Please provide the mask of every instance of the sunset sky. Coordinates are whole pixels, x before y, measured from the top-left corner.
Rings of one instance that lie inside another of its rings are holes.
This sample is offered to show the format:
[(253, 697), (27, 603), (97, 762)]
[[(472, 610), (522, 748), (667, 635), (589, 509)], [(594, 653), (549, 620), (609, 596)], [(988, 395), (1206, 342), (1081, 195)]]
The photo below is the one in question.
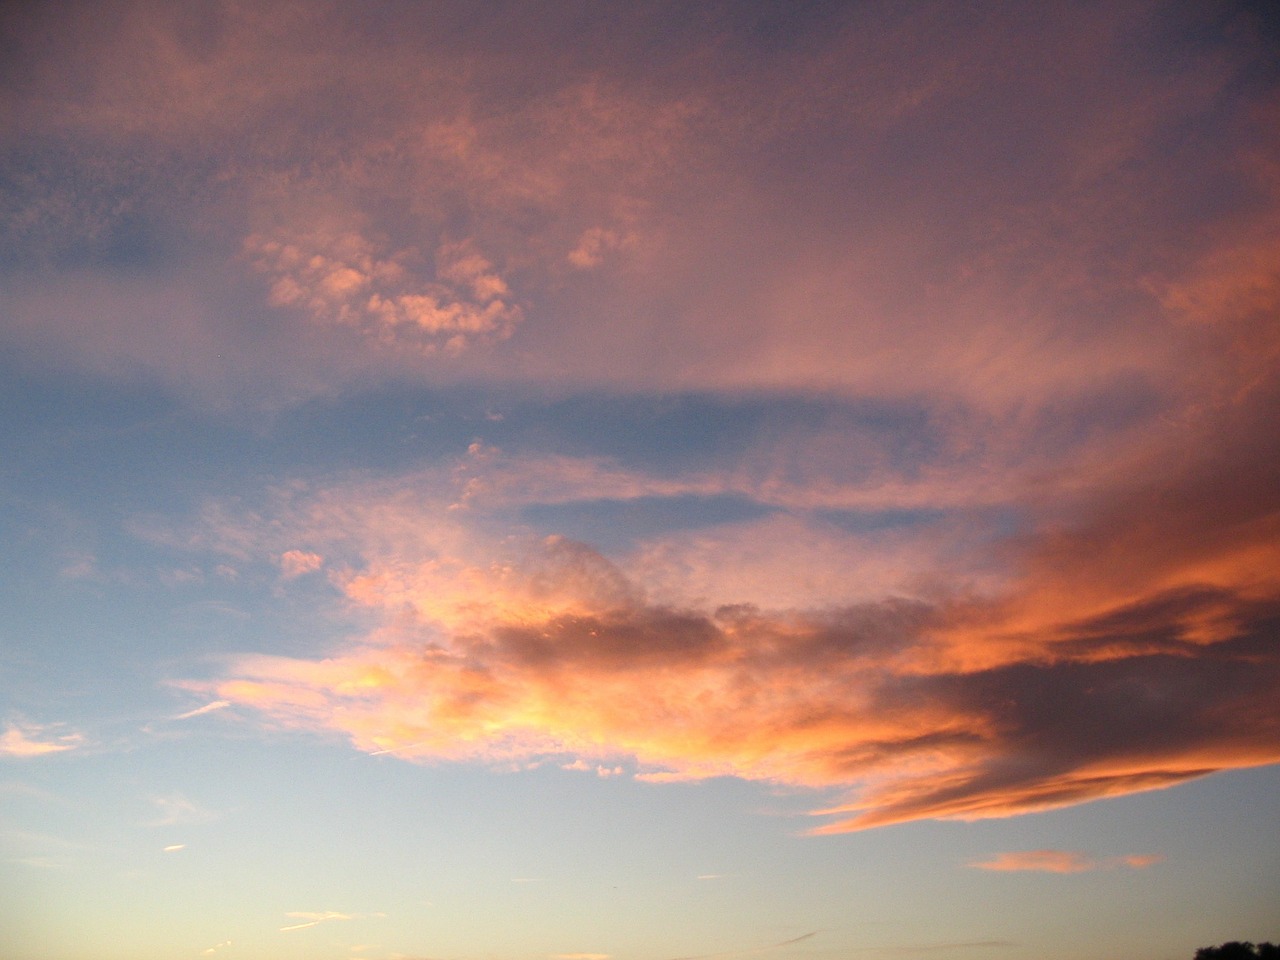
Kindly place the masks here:
[(1181, 960), (1224, 940), (1280, 941), (1280, 18), (1267, 2), (156, 3), (9, 3), (0, 8), (0, 950), (4, 960), (1102, 960)]

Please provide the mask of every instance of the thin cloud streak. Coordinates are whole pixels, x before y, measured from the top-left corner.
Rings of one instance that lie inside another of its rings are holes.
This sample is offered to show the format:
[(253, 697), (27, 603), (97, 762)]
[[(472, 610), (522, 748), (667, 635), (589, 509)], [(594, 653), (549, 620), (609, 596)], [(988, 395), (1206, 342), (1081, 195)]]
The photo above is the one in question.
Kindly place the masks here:
[(865, 952), (872, 952), (884, 955), (912, 955), (925, 954), (962, 949), (971, 950), (1004, 949), (1020, 946), (1017, 942), (1006, 940), (975, 940), (971, 941), (956, 941), (926, 944), (889, 947), (867, 948)]
[(812, 931), (797, 937), (764, 946), (733, 951), (720, 952), (675, 958), (672, 960), (719, 960), (723, 958), (754, 955), (770, 951), (805, 941), (817, 935), (821, 931)]
[(148, 822), (148, 826), (157, 827), (210, 822), (219, 818), (220, 814), (204, 807), (178, 792), (163, 796), (152, 797), (151, 802), (158, 809), (160, 816)]
[(330, 911), (319, 912), (296, 911), (285, 913), (286, 917), (301, 920), (302, 922), (283, 926), (279, 928), (280, 932), (286, 932), (309, 928), (324, 923), (335, 921), (345, 921), (357, 919), (357, 916)]
[(1107, 858), (1100, 860), (1080, 852), (1042, 849), (999, 853), (989, 860), (971, 862), (967, 866), (978, 869), (1000, 872), (1040, 872), (1068, 874), (1123, 867), (1134, 869), (1142, 869), (1160, 862), (1164, 858), (1159, 855), (1130, 855)]
[(197, 708), (177, 715), (171, 718), (174, 720), (184, 720), (222, 710), (233, 705), (230, 701), (222, 700), (216, 700)]

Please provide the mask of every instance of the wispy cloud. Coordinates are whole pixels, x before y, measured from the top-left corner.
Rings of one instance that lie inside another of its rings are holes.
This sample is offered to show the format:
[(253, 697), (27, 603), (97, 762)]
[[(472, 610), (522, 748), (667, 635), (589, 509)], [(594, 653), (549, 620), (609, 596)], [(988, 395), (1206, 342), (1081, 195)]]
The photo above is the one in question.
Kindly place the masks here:
[(335, 921), (349, 921), (357, 918), (353, 915), (330, 911), (317, 912), (303, 911), (292, 911), (284, 915), (291, 919), (298, 920), (299, 922), (285, 925), (278, 928), (283, 932), (309, 928), (324, 923)]
[(805, 941), (817, 935), (820, 931), (812, 931), (796, 937), (763, 946), (746, 948), (739, 950), (727, 951), (676, 958), (674, 960), (718, 960), (731, 957), (748, 956), (771, 951)]
[(22, 759), (69, 751), (84, 745), (84, 736), (78, 733), (60, 733), (58, 725), (43, 725), (39, 724), (10, 722), (6, 725), (4, 733), (0, 735), (0, 756)]
[(68, 864), (65, 860), (48, 856), (26, 856), (28, 857), (9, 858), (6, 862), (43, 870), (59, 870), (68, 868)]
[(218, 818), (220, 814), (204, 807), (177, 791), (168, 795), (152, 797), (151, 802), (160, 815), (148, 822), (148, 825), (158, 827), (209, 822)]
[(173, 720), (184, 720), (214, 712), (224, 709), (232, 705), (228, 700), (216, 700), (202, 706), (185, 712), (172, 717)]
[(321, 924), (339, 921), (348, 921), (386, 918), (386, 913), (360, 914), (349, 914), (332, 911), (294, 911), (284, 914), (288, 918), (299, 922), (284, 925), (279, 928), (281, 932), (293, 931), (313, 927)]
[(969, 866), (979, 869), (1002, 872), (1020, 872), (1077, 873), (1119, 867), (1141, 869), (1159, 862), (1164, 858), (1159, 854), (1141, 855), (1129, 855), (1099, 859), (1080, 852), (1046, 849), (1000, 853), (988, 860), (970, 862)]
[(977, 950), (1006, 949), (1020, 946), (1017, 942), (1006, 940), (970, 940), (966, 941), (949, 941), (932, 943), (866, 948), (864, 952), (890, 956), (905, 956), (922, 955), (959, 950)]

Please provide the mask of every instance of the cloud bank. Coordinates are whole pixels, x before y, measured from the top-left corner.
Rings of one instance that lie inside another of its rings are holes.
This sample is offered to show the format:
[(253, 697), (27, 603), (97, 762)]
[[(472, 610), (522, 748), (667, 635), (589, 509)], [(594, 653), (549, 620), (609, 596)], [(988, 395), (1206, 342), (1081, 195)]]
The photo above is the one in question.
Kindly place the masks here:
[[(255, 506), (213, 499), (195, 531), (140, 518), (136, 533), (267, 576), (276, 595), (330, 587), (338, 616), (368, 625), (313, 656), (242, 655), (190, 689), (207, 698), (181, 717), (258, 715), (266, 724), (338, 735), (367, 752), (426, 762), (548, 763), (659, 782), (730, 776), (837, 791), (820, 833), (932, 818), (1004, 816), (1177, 784), (1215, 771), (1280, 761), (1280, 335), (1280, 122), (1273, 38), (1250, 10), (1140, 1), (1104, 5), (648, 4), (614, 10), (571, 1), (534, 8), (459, 5), (121, 5), (107, 23), (93, 5), (5, 9), (7, 83), (0, 92), (0, 341), (22, 365), (154, 383), (193, 406), (260, 410), (396, 387), (485, 390), (538, 401), (715, 397), (724, 424), (749, 403), (821, 409), (801, 430), (783, 414), (749, 438), (707, 427), (684, 462), (659, 444), (629, 458), (539, 423), (507, 452), (478, 439), (462, 458), (424, 449), (419, 470), (285, 483)], [(656, 505), (702, 518), (594, 544), (565, 530), (594, 509)], [(75, 742), (11, 726), (2, 741), (10, 757), (69, 750)], [(726, 504), (752, 519), (707, 520)]]
[(1175, 785), (1219, 770), (1280, 761), (1280, 575), (1280, 538), (1276, 531), (1277, 437), (1261, 428), (1276, 409), (1272, 384), (1239, 394), (1206, 417), (1197, 452), (1147, 449), (1148, 467), (1032, 512), (1019, 531), (984, 548), (1005, 555), (1004, 573), (976, 592), (941, 566), (947, 552), (936, 552), (928, 588), (849, 602), (832, 593), (823, 604), (763, 607), (750, 600), (709, 606), (656, 602), (625, 556), (612, 561), (588, 545), (558, 536), (500, 535), (503, 515), (466, 506), (457, 494), (476, 488), (475, 464), (405, 478), (278, 490), (269, 534), (214, 504), (203, 521), (202, 548), (273, 558), (297, 542), (329, 558), (329, 580), (351, 608), (376, 617), (377, 628), (320, 660), (249, 654), (235, 659), (223, 678), (193, 687), (286, 727), (338, 733), (362, 750), (426, 762), (476, 762), (505, 767), (544, 763), (592, 769), (626, 765), (637, 779), (660, 782), (730, 776), (849, 792), (847, 801), (816, 812), (829, 819), (815, 832), (836, 832), (920, 819), (1005, 816)]

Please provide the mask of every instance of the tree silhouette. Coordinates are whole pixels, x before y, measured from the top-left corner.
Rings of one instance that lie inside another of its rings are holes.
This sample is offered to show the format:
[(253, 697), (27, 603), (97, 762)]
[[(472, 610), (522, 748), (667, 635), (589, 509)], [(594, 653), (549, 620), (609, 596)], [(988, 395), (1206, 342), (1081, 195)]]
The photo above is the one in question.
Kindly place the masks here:
[(1280, 960), (1280, 946), (1267, 942), (1255, 945), (1249, 942), (1232, 941), (1213, 947), (1203, 947), (1196, 951), (1194, 960)]

